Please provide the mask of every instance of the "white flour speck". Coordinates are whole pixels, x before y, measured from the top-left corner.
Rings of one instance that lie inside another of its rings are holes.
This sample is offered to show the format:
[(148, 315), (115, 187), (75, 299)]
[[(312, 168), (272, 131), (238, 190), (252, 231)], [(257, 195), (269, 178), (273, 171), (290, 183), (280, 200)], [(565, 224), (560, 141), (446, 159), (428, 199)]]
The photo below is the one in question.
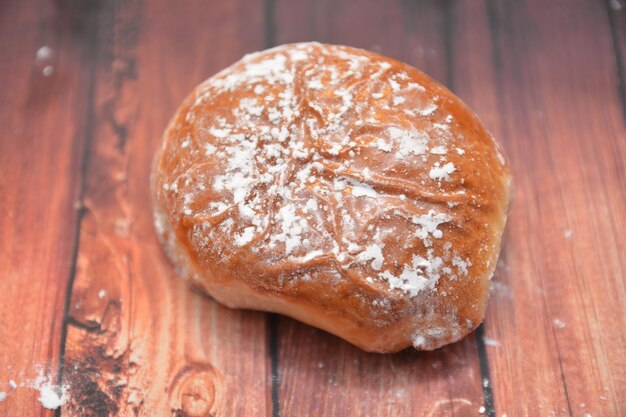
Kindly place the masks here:
[(43, 75), (47, 77), (51, 76), (54, 72), (54, 67), (50, 65), (48, 65), (44, 67), (42, 71)]
[(48, 46), (43, 46), (36, 51), (36, 56), (35, 58), (37, 63), (39, 63), (42, 61), (47, 60), (52, 58), (54, 54), (54, 50)]
[(489, 338), (485, 336), (484, 335), (483, 340), (485, 346), (495, 347), (499, 347), (500, 346), (500, 342), (494, 339)]
[(39, 391), (40, 393), (39, 400), (43, 407), (49, 409), (54, 410), (60, 407), (66, 403), (67, 400), (66, 389), (67, 388), (54, 386), (46, 383), (40, 387)]
[(449, 175), (455, 171), (455, 166), (451, 161), (440, 167), (435, 167), (430, 170), (429, 175), (430, 179), (436, 180), (449, 179)]
[(441, 155), (445, 155), (447, 152), (447, 148), (444, 146), (439, 146), (431, 148), (430, 153), (432, 154)]

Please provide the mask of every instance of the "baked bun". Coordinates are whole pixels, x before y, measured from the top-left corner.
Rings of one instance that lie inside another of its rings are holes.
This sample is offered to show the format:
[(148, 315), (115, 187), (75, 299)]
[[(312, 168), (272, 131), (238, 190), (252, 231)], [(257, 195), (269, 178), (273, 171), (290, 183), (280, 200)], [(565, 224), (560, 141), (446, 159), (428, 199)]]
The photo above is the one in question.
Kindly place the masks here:
[(341, 46), (302, 42), (251, 54), (199, 85), (179, 108), (166, 130), (152, 173), (156, 227), (164, 248), (180, 275), (228, 307), (278, 312), (335, 334), (367, 351), (394, 352), (412, 346), (429, 351), (462, 338), (482, 322), (509, 204), (511, 176), (503, 151), (480, 121), (454, 94), (411, 66), (374, 53)]

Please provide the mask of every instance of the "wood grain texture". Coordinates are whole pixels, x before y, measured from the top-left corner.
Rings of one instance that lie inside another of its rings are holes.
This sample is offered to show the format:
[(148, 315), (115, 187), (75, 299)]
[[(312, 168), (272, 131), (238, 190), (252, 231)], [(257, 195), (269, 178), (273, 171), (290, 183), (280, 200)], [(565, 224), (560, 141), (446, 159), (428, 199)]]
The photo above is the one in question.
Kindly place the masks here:
[[(477, 416), (481, 405), (488, 416), (626, 416), (626, 215), (626, 97), (624, 79), (626, 47), (625, 0), (587, 1), (494, 0), (356, 1), (343, 0), (187, 1), (44, 1), (0, 3), (0, 196), (0, 391), (9, 394), (0, 404), (0, 416), (54, 415), (40, 406), (37, 390), (22, 387), (11, 391), (7, 381), (32, 382), (41, 366), (49, 377), (70, 384), (70, 401), (55, 413), (61, 416), (367, 416)], [(227, 309), (190, 289), (179, 280), (159, 249), (153, 230), (148, 179), (152, 157), (168, 119), (192, 87), (247, 52), (282, 43), (306, 40), (339, 43), (373, 50), (409, 62), (450, 87), (475, 110), (506, 147), (515, 173), (516, 195), (485, 325), (460, 343), (429, 353), (367, 354), (322, 331), (279, 316)], [(35, 52), (45, 44), (55, 49), (53, 58), (36, 63)], [(49, 78), (41, 73), (48, 63), (55, 69)]]
[[(81, 156), (86, 126), (84, 122), (89, 93), (90, 71), (89, 37), (85, 36), (84, 27), (73, 24), (73, 15), (82, 14), (88, 22), (93, 16), (89, 9), (79, 9), (63, 3), (56, 7), (49, 3), (7, 2), (0, 6), (0, 122), (2, 129), (0, 139), (0, 316), (0, 392), (7, 392), (7, 398), (0, 403), (0, 415), (53, 415), (52, 411), (44, 412), (39, 403), (37, 390), (24, 387), (13, 390), (8, 383), (11, 378), (19, 384), (31, 384), (40, 374), (56, 381), (63, 335), (62, 322), (66, 290), (76, 239), (78, 214), (75, 205), (79, 193)], [(37, 59), (37, 51), (45, 45), (52, 49), (52, 53)]]
[[(280, 383), (278, 393), (281, 416), (317, 415), (334, 416), (407, 416), (474, 415), (484, 403), (482, 388), (483, 383), (475, 338), (471, 336), (459, 343), (432, 353), (405, 352), (398, 355), (384, 355), (366, 354), (339, 339), (290, 319), (280, 318), (276, 334), (278, 341), (278, 374)], [(313, 39), (329, 43), (344, 44), (374, 50), (412, 64), (444, 83), (450, 84), (452, 67), (448, 46), (450, 28), (447, 24), (452, 2), (428, 2), (421, 4), (406, 2), (385, 3), (373, 0), (365, 2), (303, 1), (285, 1), (276, 2), (276, 43), (287, 43)]]
[(132, 415), (152, 416), (167, 415), (183, 416), (268, 414), (268, 376), (264, 314), (229, 310), (190, 290), (175, 274), (161, 252), (153, 231), (148, 177), (153, 155), (165, 126), (178, 104), (194, 85), (247, 52), (263, 46), (254, 42), (261, 28), (254, 8), (245, 8), (238, 2), (197, 2), (181, 3), (175, 16), (168, 12), (168, 2), (111, 2), (103, 5), (97, 29), (98, 57), (93, 107), (92, 142), (88, 156), (89, 171), (86, 179), (76, 272), (72, 288), (64, 366), (66, 379), (72, 386), (71, 398), (62, 413), (69, 416)]
[[(495, 86), (498, 93), (499, 136), (503, 139), (513, 166), (517, 189), (499, 275), (501, 285), (492, 300), (486, 320), (486, 335), (500, 342), (500, 347), (489, 351), (497, 411), (514, 415), (574, 415), (613, 416), (625, 414), (626, 293), (625, 284), (624, 239), (626, 204), (624, 167), (626, 144), (608, 21), (604, 4), (584, 2), (531, 2), (487, 3), (493, 42), (493, 79), (485, 84)], [(480, 112), (482, 105), (467, 100)]]
[(622, 106), (622, 115), (626, 124), (626, 2), (623, 0), (607, 0), (606, 3), (610, 27), (615, 62), (614, 69), (618, 82), (616, 86), (618, 95)]

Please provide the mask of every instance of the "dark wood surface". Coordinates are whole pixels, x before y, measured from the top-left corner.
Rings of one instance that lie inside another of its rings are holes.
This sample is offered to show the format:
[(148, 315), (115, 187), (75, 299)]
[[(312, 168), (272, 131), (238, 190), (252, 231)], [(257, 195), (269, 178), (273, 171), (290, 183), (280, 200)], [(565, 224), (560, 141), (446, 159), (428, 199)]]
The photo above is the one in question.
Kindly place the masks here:
[[(624, 0), (519, 0), (409, 0), (122, 1), (0, 1), (0, 341), (0, 416), (472, 416), (626, 416), (626, 21)], [(477, 112), (506, 149), (515, 174), (515, 199), (484, 326), (461, 342), (430, 353), (367, 354), (333, 336), (287, 318), (255, 312), (230, 310), (195, 292), (178, 279), (160, 251), (153, 232), (148, 178), (152, 156), (168, 119), (192, 87), (246, 53), (279, 44), (307, 40), (344, 44), (374, 50), (413, 64), (452, 89)], [(66, 386), (68, 401), (55, 411), (42, 408), (36, 376), (43, 376), (51, 383)], [(51, 47), (53, 55), (36, 59), (41, 46)]]

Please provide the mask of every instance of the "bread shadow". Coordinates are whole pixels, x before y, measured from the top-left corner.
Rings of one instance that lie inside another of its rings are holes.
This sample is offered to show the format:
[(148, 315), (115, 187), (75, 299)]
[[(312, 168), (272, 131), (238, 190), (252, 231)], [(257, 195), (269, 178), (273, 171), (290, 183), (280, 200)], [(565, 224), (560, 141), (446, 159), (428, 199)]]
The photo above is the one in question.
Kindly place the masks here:
[(479, 397), (481, 380), (475, 338), (473, 334), (458, 342), (431, 352), (424, 352), (408, 349), (392, 354), (368, 353), (333, 335), (286, 317), (279, 317), (276, 332), (277, 368), (279, 389), (278, 394), (281, 404), (298, 404), (301, 412), (316, 410), (316, 404), (325, 403), (324, 409), (334, 408), (338, 410), (338, 414), (368, 412), (374, 407), (380, 412), (393, 411), (399, 415), (426, 415), (440, 407), (446, 408), (471, 405), (469, 398)]

